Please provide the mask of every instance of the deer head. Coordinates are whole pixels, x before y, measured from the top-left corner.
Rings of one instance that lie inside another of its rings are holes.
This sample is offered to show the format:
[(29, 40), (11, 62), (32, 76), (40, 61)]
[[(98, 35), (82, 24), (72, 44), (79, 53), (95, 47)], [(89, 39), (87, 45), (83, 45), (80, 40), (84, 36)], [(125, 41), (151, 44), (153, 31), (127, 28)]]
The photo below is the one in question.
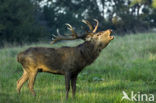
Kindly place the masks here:
[(68, 37), (69, 38), (62, 36), (61, 35), (57, 29), (58, 36), (56, 37), (55, 35), (52, 42), (50, 43), (52, 44), (58, 41), (63, 40), (70, 40), (81, 39), (85, 41), (89, 41), (95, 43), (97, 45), (99, 45), (103, 47), (103, 48), (108, 45), (110, 41), (114, 39), (114, 36), (111, 36), (112, 30), (110, 29), (103, 31), (97, 32), (96, 34), (96, 32), (98, 28), (99, 23), (97, 19), (94, 19), (95, 23), (96, 21), (96, 25), (93, 29), (93, 27), (90, 22), (86, 20), (82, 20), (82, 22), (86, 24), (86, 26), (87, 24), (90, 30), (90, 32), (84, 33), (86, 34), (80, 36), (78, 35), (77, 34), (74, 30), (72, 26), (70, 24), (66, 24), (66, 25), (71, 32), (70, 38)]

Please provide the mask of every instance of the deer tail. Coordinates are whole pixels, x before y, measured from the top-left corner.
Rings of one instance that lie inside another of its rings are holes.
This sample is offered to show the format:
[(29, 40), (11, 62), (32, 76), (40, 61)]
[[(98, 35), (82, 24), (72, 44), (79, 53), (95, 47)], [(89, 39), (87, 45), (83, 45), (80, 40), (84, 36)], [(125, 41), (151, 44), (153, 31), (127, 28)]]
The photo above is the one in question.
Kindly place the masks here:
[(21, 53), (20, 52), (17, 56), (17, 60), (20, 64), (22, 62), (23, 54)]

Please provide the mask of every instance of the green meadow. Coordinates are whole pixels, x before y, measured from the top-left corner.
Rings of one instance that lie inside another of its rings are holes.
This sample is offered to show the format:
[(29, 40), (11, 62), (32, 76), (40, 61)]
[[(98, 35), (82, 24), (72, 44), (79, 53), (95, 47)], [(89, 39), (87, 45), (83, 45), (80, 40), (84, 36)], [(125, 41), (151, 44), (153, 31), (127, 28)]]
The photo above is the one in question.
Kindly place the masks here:
[[(16, 61), (16, 57), (19, 52), (24, 50), (30, 47), (40, 46), (49, 47), (74, 46), (83, 42), (81, 41), (67, 41), (63, 43), (58, 43), (54, 45), (47, 44), (41, 43), (29, 45), (19, 46), (15, 46), (7, 45), (3, 48), (0, 49), (0, 103), (135, 103), (135, 101), (124, 100), (120, 101), (123, 95), (122, 91), (125, 91), (130, 98), (132, 90), (137, 94), (151, 94), (155, 95), (155, 102), (156, 100), (156, 33), (146, 33), (142, 34), (133, 35), (127, 35), (122, 37), (116, 36), (114, 40), (103, 50), (98, 58), (94, 63), (87, 67), (79, 74), (77, 83), (77, 87), (76, 98), (72, 100), (71, 90), (68, 101), (65, 100), (65, 87), (64, 76), (47, 73), (38, 73), (34, 87), (36, 93), (36, 97), (33, 97), (29, 91), (27, 83), (25, 83), (21, 91), (20, 96), (16, 91), (16, 83), (23, 73), (22, 66)], [(149, 101), (146, 102), (144, 97), (144, 101), (138, 103), (148, 103)]]

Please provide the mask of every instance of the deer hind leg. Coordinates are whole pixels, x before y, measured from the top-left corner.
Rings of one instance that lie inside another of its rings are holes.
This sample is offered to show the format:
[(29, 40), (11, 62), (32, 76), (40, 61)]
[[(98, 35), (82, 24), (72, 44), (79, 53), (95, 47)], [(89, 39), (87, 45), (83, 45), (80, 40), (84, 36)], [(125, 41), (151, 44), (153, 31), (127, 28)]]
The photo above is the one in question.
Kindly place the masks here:
[(36, 78), (37, 72), (38, 71), (33, 71), (29, 73), (29, 79), (28, 86), (30, 91), (33, 95), (34, 97), (36, 95), (34, 89), (34, 83)]
[(20, 93), (20, 91), (23, 85), (28, 79), (28, 73), (25, 69), (22, 76), (17, 82), (17, 92)]

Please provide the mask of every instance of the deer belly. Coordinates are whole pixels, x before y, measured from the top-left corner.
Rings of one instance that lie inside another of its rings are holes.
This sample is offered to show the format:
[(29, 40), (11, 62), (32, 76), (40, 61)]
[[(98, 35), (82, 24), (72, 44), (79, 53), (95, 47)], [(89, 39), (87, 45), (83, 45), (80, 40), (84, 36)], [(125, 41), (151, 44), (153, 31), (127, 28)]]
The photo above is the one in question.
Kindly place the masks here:
[(60, 70), (52, 68), (48, 68), (47, 66), (42, 65), (38, 68), (41, 69), (42, 72), (48, 72), (56, 74), (62, 74), (64, 73), (60, 72)]

